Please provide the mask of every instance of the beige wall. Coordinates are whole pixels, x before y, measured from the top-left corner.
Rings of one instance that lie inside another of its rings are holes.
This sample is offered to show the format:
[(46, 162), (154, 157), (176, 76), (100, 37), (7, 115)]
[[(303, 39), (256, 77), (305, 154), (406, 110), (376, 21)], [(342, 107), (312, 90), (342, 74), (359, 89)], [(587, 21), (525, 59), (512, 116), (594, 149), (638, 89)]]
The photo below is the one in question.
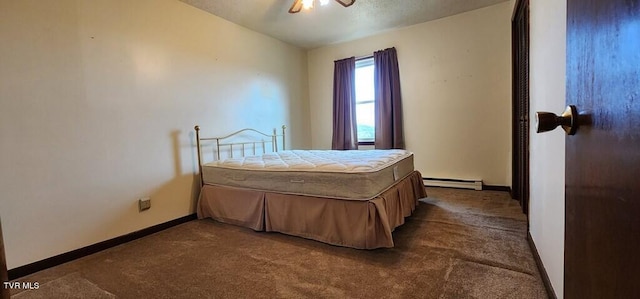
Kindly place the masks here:
[[(192, 126), (199, 123), (206, 134), (215, 135), (250, 126), (269, 130), (284, 123), (290, 127), (290, 144), (301, 149), (310, 147), (308, 116), (307, 60), (305, 51), (251, 31), (174, 0), (10, 1), (0, 0), (0, 186), (0, 213), (3, 223), (8, 267), (13, 268), (193, 213), (197, 186), (194, 176), (197, 167)], [(137, 198), (151, 195), (152, 209), (142, 213), (137, 212)]]
[[(483, 178), (487, 184), (510, 185), (510, 19), (513, 1), (351, 42), (305, 51), (243, 28), (182, 3), (170, 0), (108, 1), (0, 1), (0, 191), (0, 206), (9, 268), (13, 268), (193, 213), (197, 188), (193, 125), (200, 124), (205, 134), (216, 135), (247, 126), (269, 129), (286, 123), (290, 129), (287, 143), (297, 148), (329, 148), (331, 140), (331, 100), (333, 61), (344, 57), (365, 55), (394, 45), (398, 50), (404, 100), (407, 147), (416, 153), (416, 166), (426, 177)], [(152, 209), (138, 214), (137, 198), (151, 195)]]
[[(563, 297), (564, 259), (564, 233), (565, 211), (564, 195), (565, 179), (565, 132), (559, 129), (542, 134), (535, 134), (535, 123), (532, 123), (530, 150), (530, 231), (558, 299)], [(531, 107), (530, 119), (535, 120), (535, 111), (549, 111), (560, 114), (565, 108), (566, 22), (566, 0), (541, 0), (530, 2), (530, 95)]]
[(352, 56), (371, 55), (374, 51), (390, 47), (396, 47), (399, 61), (407, 148), (415, 153), (416, 168), (426, 177), (483, 179), (486, 184), (510, 186), (511, 160), (511, 40), (510, 21), (514, 1), (509, 1), (497, 5), (385, 33), (355, 41), (328, 46), (309, 51), (308, 58), (312, 147), (319, 149), (330, 148), (332, 129), (332, 105), (333, 61)]

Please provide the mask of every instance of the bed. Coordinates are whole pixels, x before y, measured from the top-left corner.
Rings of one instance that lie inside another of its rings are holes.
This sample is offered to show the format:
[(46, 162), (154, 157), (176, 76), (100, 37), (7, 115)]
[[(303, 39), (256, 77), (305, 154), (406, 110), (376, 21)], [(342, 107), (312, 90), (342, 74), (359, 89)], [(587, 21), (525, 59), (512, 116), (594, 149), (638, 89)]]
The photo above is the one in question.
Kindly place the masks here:
[[(410, 216), (418, 204), (418, 199), (426, 196), (421, 174), (413, 168), (413, 153), (403, 150), (361, 150), (345, 151), (323, 150), (285, 150), (285, 125), (280, 133), (267, 134), (253, 129), (244, 129), (222, 137), (205, 138), (200, 136), (200, 127), (195, 126), (196, 133), (201, 189), (197, 207), (198, 218), (211, 218), (221, 222), (247, 227), (256, 231), (277, 232), (315, 240), (330, 244), (360, 249), (390, 248), (394, 246), (392, 235), (393, 230), (404, 223), (406, 217)], [(205, 142), (211, 142), (212, 161), (204, 163)], [(226, 142), (248, 133), (257, 135), (257, 139), (243, 139)]]

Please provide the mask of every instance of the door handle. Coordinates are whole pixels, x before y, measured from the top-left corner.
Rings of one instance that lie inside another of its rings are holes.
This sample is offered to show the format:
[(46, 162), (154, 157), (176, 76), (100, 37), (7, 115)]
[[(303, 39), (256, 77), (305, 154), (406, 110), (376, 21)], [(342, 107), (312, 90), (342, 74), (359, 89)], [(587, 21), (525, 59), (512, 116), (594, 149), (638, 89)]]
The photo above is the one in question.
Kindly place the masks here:
[(540, 133), (554, 130), (556, 127), (561, 126), (565, 131), (567, 135), (574, 135), (577, 130), (579, 125), (578, 120), (578, 114), (576, 106), (572, 105), (569, 105), (560, 117), (555, 114), (550, 112), (536, 112), (536, 132)]

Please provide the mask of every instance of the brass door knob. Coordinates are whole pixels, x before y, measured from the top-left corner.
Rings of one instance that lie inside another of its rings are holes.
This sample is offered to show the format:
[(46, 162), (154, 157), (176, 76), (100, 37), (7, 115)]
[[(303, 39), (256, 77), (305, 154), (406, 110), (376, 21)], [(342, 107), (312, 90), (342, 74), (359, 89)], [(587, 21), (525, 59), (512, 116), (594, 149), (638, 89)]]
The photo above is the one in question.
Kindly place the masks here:
[(573, 105), (569, 105), (560, 117), (555, 114), (550, 112), (536, 112), (536, 132), (540, 133), (554, 130), (556, 127), (561, 126), (565, 131), (568, 135), (574, 135), (578, 128), (578, 115), (577, 108)]

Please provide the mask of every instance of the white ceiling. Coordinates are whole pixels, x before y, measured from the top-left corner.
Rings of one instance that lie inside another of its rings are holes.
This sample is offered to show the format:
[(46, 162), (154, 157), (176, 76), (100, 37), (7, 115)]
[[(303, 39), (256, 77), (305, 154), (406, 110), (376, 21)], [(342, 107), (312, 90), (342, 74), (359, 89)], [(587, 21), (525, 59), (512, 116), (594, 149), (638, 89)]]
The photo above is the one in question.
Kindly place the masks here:
[(330, 44), (352, 40), (372, 35), (389, 30), (421, 23), (504, 2), (509, 0), (357, 0), (352, 6), (345, 8), (333, 0), (327, 6), (320, 6), (317, 2), (312, 10), (304, 10), (296, 14), (289, 14), (288, 10), (294, 0), (179, 0), (225, 19), (255, 31), (260, 32), (285, 42), (307, 49), (315, 48)]

